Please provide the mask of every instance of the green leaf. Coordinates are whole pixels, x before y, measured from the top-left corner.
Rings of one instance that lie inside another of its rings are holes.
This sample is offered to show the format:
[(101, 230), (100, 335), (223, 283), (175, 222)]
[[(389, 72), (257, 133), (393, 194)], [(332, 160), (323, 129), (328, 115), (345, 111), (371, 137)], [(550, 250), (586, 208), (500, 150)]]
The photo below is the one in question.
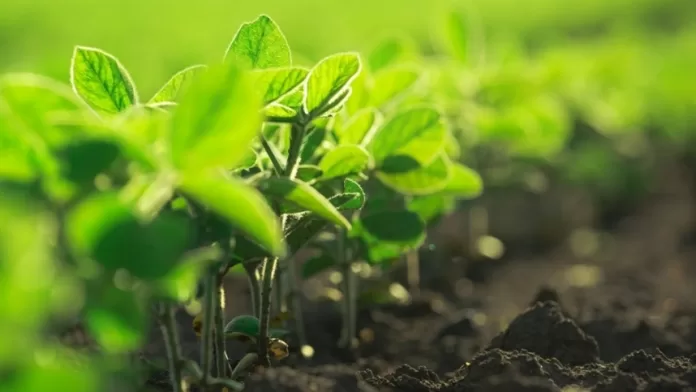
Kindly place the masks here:
[(319, 166), (323, 172), (320, 180), (325, 180), (345, 176), (363, 171), (370, 163), (370, 157), (367, 151), (362, 147), (355, 145), (342, 145), (328, 151), (319, 162)]
[(3, 109), (7, 128), (12, 127), (18, 132), (22, 132), (25, 139), (32, 137), (23, 132), (30, 132), (41, 137), (48, 145), (55, 145), (65, 142), (73, 135), (58, 128), (54, 122), (58, 116), (75, 113), (86, 108), (75, 95), (68, 86), (46, 77), (26, 73), (5, 75), (0, 80), (0, 98), (3, 102)]
[(183, 170), (200, 170), (218, 167), (233, 169), (244, 160), (248, 149), (259, 132), (261, 123), (260, 104), (254, 91), (251, 79), (240, 67), (229, 63), (213, 67), (196, 79), (173, 114), (171, 138), (171, 154), (176, 167)]
[(325, 219), (343, 228), (350, 229), (350, 224), (331, 203), (320, 193), (310, 185), (304, 182), (284, 177), (272, 177), (259, 182), (258, 187), (264, 194), (280, 198), (312, 212)]
[(277, 217), (262, 195), (241, 180), (225, 177), (221, 174), (200, 173), (182, 178), (180, 188), (188, 195), (224, 218), (237, 229), (258, 243), (272, 254), (279, 257), (283, 257), (286, 251), (281, 228)]
[(376, 72), (383, 68), (390, 66), (398, 62), (402, 62), (413, 59), (415, 56), (416, 51), (412, 43), (401, 38), (390, 38), (379, 43), (370, 53), (368, 57), (368, 61), (369, 67), (372, 72)]
[(129, 74), (125, 68), (114, 56), (99, 49), (80, 46), (76, 46), (72, 59), (70, 78), (75, 92), (93, 109), (99, 114), (114, 115), (140, 102), (136, 88)]
[(305, 85), (305, 94), (303, 104), (305, 112), (316, 116), (326, 111), (327, 108), (348, 89), (352, 80), (356, 78), (361, 69), (361, 64), (359, 55), (355, 53), (339, 53), (327, 57), (321, 60), (310, 72)]
[(418, 107), (405, 110), (398, 113), (384, 124), (376, 133), (369, 147), (376, 164), (382, 163), (388, 156), (407, 155), (424, 165), (432, 161), (443, 149), (447, 134), (447, 130), (439, 112), (431, 107)]
[(355, 113), (341, 129), (337, 130), (338, 138), (340, 144), (356, 144), (364, 146), (368, 145), (372, 139), (377, 129), (381, 124), (383, 118), (380, 112), (373, 108), (364, 108)]
[(355, 181), (348, 178), (344, 180), (344, 195), (356, 195), (340, 206), (341, 209), (361, 209), (365, 204), (366, 198), (365, 193), (361, 185)]
[(252, 72), (255, 82), (255, 88), (262, 96), (263, 104), (266, 105), (273, 103), (281, 99), (299, 87), (306, 78), (309, 73), (308, 69), (297, 67), (289, 68), (276, 68), (256, 70)]
[[(315, 214), (306, 214), (297, 220), (289, 225), (287, 239), (288, 246), (290, 250), (290, 255), (292, 255), (305, 245), (320, 232), (326, 228), (328, 224), (325, 219), (321, 219)], [(355, 209), (360, 208), (365, 200), (364, 193), (358, 193), (357, 188), (346, 180), (345, 193), (336, 195), (328, 199), (335, 208), (340, 211)], [(347, 193), (350, 189), (351, 193)]]
[(412, 158), (408, 156), (393, 156), (384, 161), (383, 165), (377, 173), (377, 178), (385, 185), (400, 193), (410, 195), (423, 195), (435, 193), (444, 189), (450, 179), (451, 167), (451, 162), (445, 157), (441, 155), (429, 164), (422, 166)]
[(297, 172), (296, 177), (300, 180), (305, 182), (309, 182), (321, 176), (322, 172), (321, 168), (317, 166), (313, 165), (300, 165)]
[(407, 208), (411, 211), (419, 215), (424, 222), (428, 223), (432, 221), (433, 219), (445, 214), (452, 212), (456, 206), (454, 197), (448, 196), (444, 196), (438, 193), (438, 194), (419, 197), (415, 197), (411, 200), (407, 202)]
[(294, 109), (285, 105), (275, 102), (268, 105), (263, 108), (263, 115), (267, 118), (271, 117), (289, 119), (293, 118), (298, 113)]
[(184, 69), (175, 74), (172, 78), (168, 80), (165, 84), (148, 102), (150, 104), (173, 102), (177, 102), (178, 98), (184, 93), (189, 86), (192, 80), (199, 74), (206, 70), (206, 65), (195, 65)]
[(362, 69), (351, 83), (351, 93), (344, 106), (348, 115), (355, 115), (360, 110), (366, 107), (369, 100), (370, 90), (370, 76), (366, 70)]
[(389, 103), (392, 103), (402, 96), (416, 85), (420, 78), (420, 71), (413, 67), (399, 66), (401, 67), (393, 67), (384, 69), (374, 75), (373, 79), (373, 83), (370, 96), (370, 106), (381, 107)]
[(89, 332), (106, 352), (114, 354), (123, 354), (141, 347), (145, 340), (149, 319), (144, 302), (134, 291), (124, 291), (106, 282), (102, 282), (88, 291), (85, 321)]
[(425, 224), (416, 213), (406, 210), (385, 210), (361, 215), (359, 219), (359, 225), (356, 225), (357, 234), (363, 231), (381, 241), (404, 245), (415, 245), (421, 243), (425, 235)]
[(453, 163), (451, 166), (451, 173), (450, 178), (446, 185), (438, 194), (452, 195), (458, 198), (474, 198), (479, 196), (483, 190), (483, 182), (481, 177), (477, 172), (470, 168), (458, 163)]
[(249, 169), (257, 165), (259, 158), (259, 157), (255, 150), (249, 148), (245, 157), (238, 167), (238, 170), (244, 170)]
[(97, 175), (108, 170), (120, 155), (120, 150), (119, 146), (112, 142), (105, 140), (91, 139), (93, 140), (78, 140), (61, 148), (57, 153), (63, 167), (63, 176), (68, 180), (81, 185), (92, 185)]
[(291, 65), (291, 52), (286, 38), (276, 23), (268, 15), (260, 15), (257, 19), (242, 24), (229, 46), (225, 55), (225, 60), (233, 60), (246, 67), (254, 69), (260, 69), (289, 66)]
[(198, 284), (206, 267), (212, 263), (220, 260), (223, 255), (223, 253), (219, 247), (207, 247), (195, 250), (184, 256), (182, 262), (178, 265), (164, 277), (153, 284), (159, 294), (166, 298), (182, 302), (186, 302), (195, 298)]
[(188, 223), (183, 217), (170, 214), (160, 214), (151, 222), (140, 222), (129, 208), (119, 200), (117, 194), (107, 193), (94, 196), (79, 205), (69, 214), (67, 230), (68, 237), (77, 254), (87, 256), (112, 271), (124, 269), (134, 276), (143, 279), (157, 279), (163, 277), (173, 269), (189, 246), (193, 234)]
[(446, 49), (452, 57), (462, 63), (466, 64), (470, 62), (476, 42), (476, 33), (479, 33), (474, 28), (474, 19), (463, 15), (456, 11), (451, 11), (446, 16), (443, 24), (444, 30), (444, 42)]
[(322, 254), (309, 259), (303, 263), (301, 273), (302, 278), (306, 279), (318, 274), (326, 270), (337, 266), (336, 260), (328, 254)]
[(300, 158), (300, 162), (307, 162), (312, 159), (326, 137), (327, 131), (325, 127), (315, 127), (306, 137), (304, 143), (302, 147)]
[(279, 103), (283, 105), (291, 108), (295, 111), (300, 111), (302, 108), (304, 97), (304, 89), (299, 89), (286, 95), (280, 99)]

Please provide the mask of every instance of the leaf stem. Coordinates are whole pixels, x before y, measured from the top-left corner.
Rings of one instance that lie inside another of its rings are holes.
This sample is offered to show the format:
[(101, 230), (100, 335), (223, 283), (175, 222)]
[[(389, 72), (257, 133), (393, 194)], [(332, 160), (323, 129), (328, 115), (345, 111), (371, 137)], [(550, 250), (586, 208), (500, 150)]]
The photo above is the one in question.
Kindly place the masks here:
[(291, 313), (295, 322), (295, 327), (300, 347), (307, 345), (307, 341), (304, 326), (300, 288), (298, 287), (297, 276), (297, 266), (293, 259), (289, 259), (287, 266), (288, 279), (289, 290), (288, 294)]
[(308, 125), (304, 123), (293, 124), (291, 134), (290, 145), (286, 167), (283, 173), (286, 177), (293, 179), (295, 176), (299, 165), (299, 161), (301, 150)]
[(259, 308), (260, 310), (260, 305), (261, 289), (260, 282), (258, 274), (258, 269), (259, 263), (256, 262), (252, 263), (243, 263), (242, 265), (246, 273), (250, 288), (251, 298), (251, 303), (252, 311), (255, 317), (260, 317)]
[(352, 261), (347, 248), (345, 234), (342, 228), (337, 230), (338, 254), (338, 262), (341, 266), (342, 273), (343, 299), (343, 309), (344, 313), (343, 320), (343, 325), (340, 346), (351, 349), (353, 348), (353, 341), (356, 335), (355, 305), (354, 303), (356, 298), (355, 292), (355, 277), (352, 268)]
[(247, 353), (237, 364), (233, 370), (230, 377), (233, 379), (236, 379), (240, 377), (242, 372), (251, 366), (252, 366), (259, 360), (258, 354), (254, 353)]
[(271, 116), (267, 116), (265, 119), (266, 122), (276, 123), (287, 124), (294, 124), (298, 122), (298, 121), (297, 117), (291, 117)]
[(224, 332), (225, 324), (225, 292), (223, 284), (224, 277), (224, 273), (217, 273), (215, 284), (216, 289), (215, 324), (215, 347), (216, 359), (217, 377), (224, 377), (228, 375), (231, 369), (227, 358), (226, 343)]
[(283, 168), (278, 158), (269, 143), (265, 137), (261, 136), (261, 142), (265, 152), (266, 152), (273, 165), (276, 175), (283, 175)]
[(183, 384), (181, 364), (183, 361), (181, 348), (179, 343), (177, 326), (173, 306), (174, 305), (162, 303), (161, 306), (159, 321), (160, 326), (167, 353), (168, 364), (171, 384), (174, 392), (183, 392)]
[(203, 317), (201, 347), (201, 365), (203, 377), (201, 381), (201, 390), (206, 392), (211, 375), (213, 354), (212, 356), (214, 324), (215, 295), (215, 283), (217, 272), (216, 268), (210, 268), (205, 275), (204, 290)]

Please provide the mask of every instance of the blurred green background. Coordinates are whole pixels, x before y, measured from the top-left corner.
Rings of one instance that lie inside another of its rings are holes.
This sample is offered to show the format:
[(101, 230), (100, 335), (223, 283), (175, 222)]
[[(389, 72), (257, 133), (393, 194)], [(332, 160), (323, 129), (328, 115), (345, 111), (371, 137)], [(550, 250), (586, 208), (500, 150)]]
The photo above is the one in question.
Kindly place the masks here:
[(548, 0), (473, 0), (468, 2), (443, 0), (363, 0), (347, 1), (325, 0), (300, 0), (292, 1), (270, 0), (247, 1), (215, 0), (182, 1), (162, 0), (123, 0), (111, 2), (88, 0), (5, 0), (0, 3), (0, 71), (34, 71), (67, 81), (70, 55), (74, 45), (96, 46), (114, 54), (128, 67), (143, 93), (150, 94), (174, 72), (190, 64), (211, 62), (220, 58), (240, 23), (254, 18), (260, 13), (267, 13), (280, 24), (297, 54), (311, 61), (331, 52), (370, 49), (380, 38), (396, 34), (406, 34), (416, 39), (427, 52), (437, 41), (444, 10), (472, 5), (477, 9), (488, 36), (515, 36), (537, 45), (556, 41), (560, 38), (594, 35), (626, 26), (639, 26), (639, 30), (672, 31), (696, 18), (696, 2), (687, 0), (568, 0), (563, 2)]

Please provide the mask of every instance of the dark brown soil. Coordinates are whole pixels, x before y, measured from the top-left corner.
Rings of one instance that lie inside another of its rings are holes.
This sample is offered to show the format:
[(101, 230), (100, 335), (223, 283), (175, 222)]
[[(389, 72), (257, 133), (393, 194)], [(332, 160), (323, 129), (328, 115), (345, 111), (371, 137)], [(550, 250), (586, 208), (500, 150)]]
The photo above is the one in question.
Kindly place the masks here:
[[(489, 392), (574, 391), (629, 392), (642, 391), (696, 391), (696, 242), (692, 233), (696, 230), (695, 197), (689, 179), (669, 167), (657, 188), (633, 215), (625, 217), (601, 234), (595, 253), (579, 255), (564, 242), (528, 258), (510, 253), (501, 260), (459, 261), (447, 264), (449, 280), (436, 273), (423, 282), (423, 291), (408, 304), (373, 306), (360, 311), (358, 328), (365, 338), (354, 357), (337, 348), (341, 321), (338, 305), (328, 302), (307, 302), (305, 321), (308, 338), (316, 353), (311, 360), (292, 354), (282, 365), (248, 376), (247, 391), (358, 391), (443, 392), (484, 391)], [(230, 315), (248, 311), (244, 280), (232, 279), (228, 290)], [(196, 355), (193, 333), (187, 332), (187, 354)], [(435, 255), (424, 253), (422, 262), (439, 265)], [(191, 317), (181, 312), (182, 327), (187, 328)], [(461, 268), (461, 276), (451, 273)]]

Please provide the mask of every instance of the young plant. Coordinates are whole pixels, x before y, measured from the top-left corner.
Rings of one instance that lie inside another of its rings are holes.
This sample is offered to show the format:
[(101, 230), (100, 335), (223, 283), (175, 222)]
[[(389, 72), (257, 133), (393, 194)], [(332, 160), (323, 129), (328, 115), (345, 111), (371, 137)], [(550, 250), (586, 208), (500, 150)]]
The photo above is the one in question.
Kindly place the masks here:
[(481, 180), (474, 171), (451, 160), (447, 153), (447, 143), (451, 141), (449, 128), (436, 106), (418, 102), (418, 91), (422, 77), (421, 70), (407, 63), (400, 63), (381, 51), (388, 47), (393, 53), (393, 46), (383, 45), (371, 56), (380, 69), (372, 74), (364, 70), (345, 109), (335, 123), (329, 144), (329, 151), (319, 163), (319, 168), (329, 166), (328, 162), (347, 162), (361, 150), (369, 164), (362, 169), (360, 180), (367, 179), (364, 185), (368, 197), (363, 207), (349, 215), (353, 228), (350, 232), (338, 232), (333, 247), (323, 243), (314, 244), (324, 252), (304, 265), (304, 278), (329, 268), (340, 268), (343, 278), (344, 323), (340, 346), (351, 348), (355, 346), (358, 285), (355, 269), (357, 260), (364, 260), (376, 264), (392, 260), (421, 246), (425, 239), (425, 224), (430, 218), (445, 211), (446, 202), (459, 197), (474, 197), (481, 192)]

